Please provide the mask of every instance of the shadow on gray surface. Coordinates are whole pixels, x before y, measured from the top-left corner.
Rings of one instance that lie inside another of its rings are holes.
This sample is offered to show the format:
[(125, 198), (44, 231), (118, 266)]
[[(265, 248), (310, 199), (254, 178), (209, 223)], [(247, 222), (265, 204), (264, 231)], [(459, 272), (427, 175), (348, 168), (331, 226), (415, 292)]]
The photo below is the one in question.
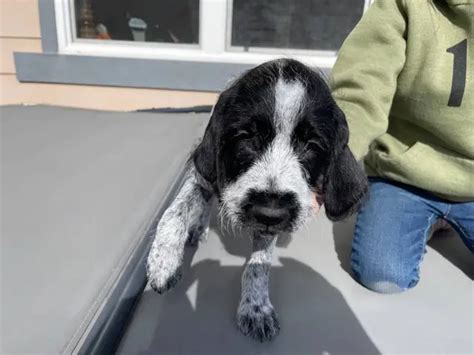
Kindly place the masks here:
[(447, 231), (440, 231), (435, 233), (429, 242), (428, 245), (448, 260), (465, 274), (472, 280), (474, 280), (474, 256), (464, 244), (460, 236), (455, 231), (451, 229)]
[[(435, 250), (458, 268), (471, 279), (474, 279), (474, 256), (464, 244), (461, 238), (452, 228), (446, 231), (439, 231), (435, 233), (427, 245)], [(355, 217), (342, 222), (337, 222), (333, 224), (333, 233), (335, 248), (342, 269), (351, 274), (350, 260), (351, 256), (351, 245), (354, 231), (355, 221)]]
[(348, 273), (348, 274), (352, 275), (350, 264), (351, 256), (351, 247), (354, 230), (355, 222), (355, 217), (353, 216), (348, 219), (344, 221), (338, 222), (333, 223), (333, 234), (335, 250), (342, 269)]
[[(367, 355), (380, 353), (366, 333), (340, 292), (310, 267), (292, 258), (279, 258), (282, 265), (272, 267), (270, 286), (271, 299), (279, 315), (282, 328), (280, 334), (273, 342), (259, 343), (242, 335), (235, 326), (235, 314), (239, 300), (242, 266), (223, 266), (219, 260), (204, 260), (190, 266), (195, 250), (188, 247), (186, 252), (183, 280), (168, 294), (161, 296), (147, 289), (142, 296), (141, 304), (137, 310), (139, 326), (129, 328), (128, 332), (135, 332), (129, 337), (135, 344), (126, 341), (121, 350), (122, 353), (159, 354), (207, 354), (245, 355), (250, 354), (280, 354), (284, 355), (309, 354), (339, 354), (346, 353)], [(235, 238), (223, 235), (216, 231), (227, 253), (248, 257), (250, 250), (250, 244), (248, 238)]]

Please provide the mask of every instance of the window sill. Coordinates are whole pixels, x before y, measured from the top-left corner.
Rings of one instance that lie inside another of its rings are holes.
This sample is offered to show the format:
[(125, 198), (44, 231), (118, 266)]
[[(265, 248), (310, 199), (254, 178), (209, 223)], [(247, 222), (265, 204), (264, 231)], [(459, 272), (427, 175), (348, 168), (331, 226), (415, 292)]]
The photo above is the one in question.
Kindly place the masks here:
[[(169, 89), (216, 92), (222, 90), (228, 82), (244, 71), (252, 68), (254, 64), (171, 60), (76, 55), (65, 55), (54, 53), (15, 53), (15, 64), (17, 72), (17, 77), (20, 82), (31, 82), (128, 87)], [(330, 68), (320, 68), (325, 74), (329, 74)]]

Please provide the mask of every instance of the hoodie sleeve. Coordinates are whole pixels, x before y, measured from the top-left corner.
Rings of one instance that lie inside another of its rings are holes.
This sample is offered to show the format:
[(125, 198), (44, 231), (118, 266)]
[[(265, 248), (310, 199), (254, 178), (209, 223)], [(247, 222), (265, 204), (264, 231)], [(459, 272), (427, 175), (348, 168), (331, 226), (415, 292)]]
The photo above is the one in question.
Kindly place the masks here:
[(372, 141), (386, 132), (388, 127), (388, 116), (396, 89), (398, 76), (404, 65), (406, 43), (405, 39), (406, 21), (403, 0), (377, 0), (371, 5), (358, 24), (344, 42), (339, 53), (338, 58), (331, 74), (331, 88), (337, 103), (346, 115), (350, 133), (349, 146), (358, 161), (366, 154), (369, 146)]

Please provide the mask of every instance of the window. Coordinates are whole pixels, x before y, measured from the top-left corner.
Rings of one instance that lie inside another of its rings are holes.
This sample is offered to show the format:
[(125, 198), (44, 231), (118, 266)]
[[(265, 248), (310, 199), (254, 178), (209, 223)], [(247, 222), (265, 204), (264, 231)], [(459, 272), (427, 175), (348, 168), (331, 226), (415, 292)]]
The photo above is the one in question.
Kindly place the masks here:
[(264, 48), (283, 49), (318, 50), (324, 50), (337, 51), (345, 38), (356, 24), (362, 15), (364, 8), (364, 2), (351, 0), (300, 0), (296, 1), (290, 0), (233, 0), (229, 20), (231, 20), (230, 48), (245, 51), (253, 50), (258, 51)]
[(335, 60), (336, 52), (368, 6), (369, 0), (97, 0), (55, 0), (59, 52), (65, 54), (169, 59), (177, 60), (254, 64), (283, 55), (289, 55), (322, 67), (331, 67)]
[(165, 43), (198, 44), (199, 40), (199, 2), (195, 0), (74, 0), (75, 30), (77, 39), (94, 39)]

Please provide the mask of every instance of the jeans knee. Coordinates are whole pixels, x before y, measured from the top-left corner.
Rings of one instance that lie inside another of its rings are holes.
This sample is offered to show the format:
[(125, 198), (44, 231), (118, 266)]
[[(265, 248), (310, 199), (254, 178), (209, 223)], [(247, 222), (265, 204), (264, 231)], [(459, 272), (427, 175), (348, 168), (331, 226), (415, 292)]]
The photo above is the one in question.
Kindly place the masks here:
[(418, 275), (410, 275), (410, 272), (404, 272), (395, 268), (391, 268), (386, 265), (381, 265), (377, 263), (372, 263), (372, 265), (357, 265), (353, 263), (352, 268), (353, 273), (356, 280), (365, 287), (370, 290), (379, 293), (388, 294), (401, 293), (415, 286), (418, 282)]
[(359, 279), (359, 282), (368, 289), (377, 293), (387, 294), (391, 294), (400, 293), (405, 291), (408, 289), (402, 287), (398, 284), (394, 282), (390, 281), (386, 281), (384, 280), (378, 281)]

